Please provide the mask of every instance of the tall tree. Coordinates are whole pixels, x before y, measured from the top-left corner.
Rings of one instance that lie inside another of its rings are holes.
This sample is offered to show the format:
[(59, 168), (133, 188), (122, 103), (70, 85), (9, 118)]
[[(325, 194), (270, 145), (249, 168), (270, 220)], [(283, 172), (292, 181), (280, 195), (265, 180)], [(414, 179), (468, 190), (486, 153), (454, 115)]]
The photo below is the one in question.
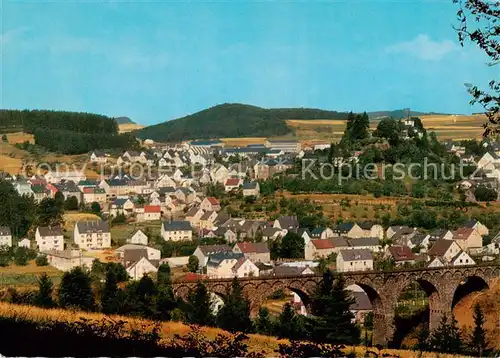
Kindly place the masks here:
[(441, 319), (440, 324), (432, 333), (429, 343), (431, 349), (439, 352), (446, 353), (459, 353), (463, 351), (463, 344), (460, 336), (460, 332), (455, 319), (453, 316), (449, 319), (446, 315), (443, 315)]
[(349, 291), (345, 289), (345, 283), (342, 276), (334, 274), (329, 270), (323, 274), (323, 279), (316, 289), (311, 298), (311, 312), (314, 318), (313, 331), (310, 339), (326, 343), (355, 345), (359, 343), (360, 339), (360, 330), (352, 321), (354, 317), (349, 307), (356, 301), (350, 295)]
[(197, 272), (199, 267), (199, 261), (197, 257), (195, 255), (191, 255), (189, 258), (188, 262), (187, 267), (190, 272)]
[(257, 318), (255, 322), (255, 326), (256, 330), (259, 334), (269, 335), (272, 334), (273, 330), (273, 321), (272, 323), (270, 316), (269, 311), (266, 307), (262, 307), (259, 309), (259, 313)]
[(470, 338), (470, 344), (472, 349), (475, 354), (482, 356), (486, 349), (487, 349), (488, 343), (484, 326), (485, 322), (485, 318), (482, 310), (479, 304), (474, 305), (474, 312), (473, 317), (474, 321), (474, 325), (472, 334)]
[(186, 323), (192, 324), (196, 324), (206, 326), (213, 326), (215, 322), (215, 318), (212, 311), (212, 307), (211, 302), (210, 295), (205, 285), (199, 280), (194, 290), (190, 292), (188, 298), (186, 306), (186, 310), (185, 315)]
[(216, 320), (218, 327), (233, 332), (242, 332), (246, 333), (252, 331), (252, 322), (250, 318), (250, 307), (249, 302), (245, 297), (244, 299), (238, 279), (235, 277), (232, 282), (231, 289), (227, 296), (227, 299), (224, 305), (219, 311)]
[(115, 314), (119, 312), (122, 304), (121, 300), (120, 290), (118, 286), (118, 281), (117, 276), (115, 270), (110, 269), (106, 273), (106, 279), (102, 294), (101, 295), (101, 302), (102, 312), (108, 314)]
[(299, 235), (291, 231), (290, 231), (282, 238), (280, 248), (280, 257), (287, 258), (304, 258), (304, 246), (305, 246), (303, 238)]
[[(490, 59), (488, 66), (498, 66), (500, 63), (500, 3), (497, 1), (483, 0), (452, 0), (460, 6), (456, 14), (461, 24), (456, 28), (461, 46), (464, 46), (465, 42), (472, 42), (484, 52)], [(485, 131), (484, 136), (493, 135), (500, 133), (500, 82), (497, 77), (489, 81), (489, 89), (484, 90), (472, 85), (468, 85), (468, 90), (472, 97), (471, 104), (479, 103), (485, 110), (489, 122), (484, 125)]]
[(46, 308), (50, 308), (55, 306), (52, 296), (53, 290), (53, 284), (47, 273), (42, 273), (38, 279), (38, 283), (39, 289), (34, 299), (35, 305), (41, 307)]
[(297, 315), (290, 303), (286, 303), (283, 308), (283, 309), (278, 318), (276, 325), (276, 332), (279, 338), (286, 338), (291, 340), (295, 340), (306, 339), (305, 326), (301, 320), (301, 316)]
[(73, 307), (89, 311), (93, 310), (95, 307), (95, 301), (91, 285), (91, 280), (90, 275), (78, 266), (69, 271), (64, 273), (62, 277), (59, 289), (59, 305), (64, 308)]
[(164, 285), (171, 284), (171, 271), (170, 267), (168, 263), (163, 263), (158, 267), (157, 276), (157, 281), (158, 285)]
[(171, 315), (173, 310), (177, 307), (177, 301), (174, 296), (173, 289), (171, 283), (171, 275), (170, 266), (166, 263), (159, 265), (157, 276), (157, 285), (158, 291), (155, 299), (156, 311), (156, 318), (162, 320), (169, 320), (173, 317)]
[(44, 198), (38, 205), (36, 210), (37, 220), (37, 225), (42, 226), (55, 226), (63, 224), (63, 217), (64, 211), (62, 207), (58, 203), (55, 199), (48, 198)]

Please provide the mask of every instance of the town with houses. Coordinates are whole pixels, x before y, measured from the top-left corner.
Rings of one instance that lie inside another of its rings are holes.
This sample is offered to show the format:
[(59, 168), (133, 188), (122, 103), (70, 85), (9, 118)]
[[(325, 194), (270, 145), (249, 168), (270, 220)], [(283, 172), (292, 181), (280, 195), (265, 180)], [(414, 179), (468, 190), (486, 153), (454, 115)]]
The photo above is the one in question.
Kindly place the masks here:
[[(62, 227), (37, 227), (33, 237), (20, 239), (16, 245), (37, 250), (40, 255), (46, 255), (50, 266), (65, 272), (77, 266), (91, 267), (96, 257), (95, 252), (104, 252), (109, 259), (123, 264), (132, 279), (139, 279), (146, 274), (154, 274), (161, 263), (168, 263), (172, 267), (186, 267), (191, 256), (196, 256), (198, 265), (192, 279), (215, 278), (311, 275), (324, 259), (339, 272), (381, 270), (380, 262), (392, 262), (392, 268), (461, 266), (494, 260), (500, 255), (500, 233), (493, 233), (481, 222), (473, 219), (455, 230), (438, 229), (429, 232), (418, 227), (400, 226), (387, 227), (367, 221), (344, 222), (328, 227), (303, 228), (295, 216), (282, 215), (272, 220), (268, 218), (249, 219), (228, 214), (215, 196), (207, 194), (207, 185), (218, 185), (226, 193), (240, 192), (243, 197), (260, 198), (260, 182), (285, 172), (292, 167), (297, 159), (305, 158), (316, 151), (329, 149), (328, 143), (308, 147), (295, 140), (267, 140), (265, 144), (234, 148), (226, 147), (220, 140), (197, 140), (178, 144), (160, 147), (151, 141), (145, 141), (145, 150), (140, 152), (126, 151), (117, 158), (99, 150), (89, 153), (89, 162), (93, 165), (128, 167), (136, 164), (157, 169), (136, 180), (127, 174), (111, 175), (101, 180), (89, 179), (80, 171), (52, 171), (30, 177), (13, 176), (3, 173), (3, 179), (8, 180), (20, 195), (32, 196), (36, 202), (62, 194), (65, 200), (72, 197), (82, 206), (98, 203), (101, 208), (101, 220), (77, 221), (72, 232), (65, 232)], [(122, 217), (129, 224), (149, 223), (158, 226), (161, 239), (167, 242), (181, 242), (220, 237), (224, 244), (198, 245), (191, 255), (176, 257), (163, 257), (159, 248), (151, 244), (149, 236), (139, 228), (120, 247), (114, 246), (111, 229), (113, 218)], [(497, 190), (500, 186), (500, 144), (492, 143), (482, 158), (464, 158), (465, 149), (447, 141), (446, 149), (465, 161), (476, 161), (478, 168), (474, 177), (458, 183), (465, 191), (484, 183)], [(272, 259), (270, 245), (274, 241), (284, 237), (293, 232), (303, 240), (304, 257), (297, 259)], [(13, 246), (11, 228), (0, 226), (0, 246)], [(370, 303), (363, 291), (355, 292), (359, 312), (369, 310)], [(298, 312), (306, 313), (298, 295), (293, 294), (292, 300)], [(483, 237), (493, 234), (493, 238), (487, 245), (483, 245)], [(356, 160), (360, 153), (355, 151), (349, 160)]]

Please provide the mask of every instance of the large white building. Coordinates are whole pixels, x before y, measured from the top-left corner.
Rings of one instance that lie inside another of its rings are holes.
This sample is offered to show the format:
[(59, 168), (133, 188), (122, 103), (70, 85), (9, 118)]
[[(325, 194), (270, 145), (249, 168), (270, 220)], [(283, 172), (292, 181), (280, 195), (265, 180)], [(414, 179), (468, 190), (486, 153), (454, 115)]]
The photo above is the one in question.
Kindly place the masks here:
[(37, 247), (39, 251), (44, 251), (55, 250), (60, 251), (64, 250), (64, 239), (61, 227), (57, 226), (49, 226), (47, 227), (38, 227), (35, 233), (35, 239)]
[(84, 221), (76, 223), (74, 230), (74, 242), (82, 249), (102, 249), (111, 247), (111, 237), (110, 228), (108, 223), (104, 221)]
[(187, 221), (172, 221), (170, 222), (163, 222), (161, 228), (161, 234), (162, 238), (166, 241), (173, 241), (192, 240), (192, 229), (190, 223)]

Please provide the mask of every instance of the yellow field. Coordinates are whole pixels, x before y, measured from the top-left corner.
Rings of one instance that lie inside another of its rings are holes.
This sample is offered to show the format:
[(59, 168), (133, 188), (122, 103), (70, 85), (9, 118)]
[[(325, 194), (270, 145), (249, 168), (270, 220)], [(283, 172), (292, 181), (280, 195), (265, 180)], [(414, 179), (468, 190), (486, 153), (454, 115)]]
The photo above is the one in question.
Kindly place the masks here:
[(24, 274), (28, 274), (57, 273), (61, 272), (55, 268), (51, 266), (36, 266), (34, 259), (25, 266), (19, 266), (11, 264), (5, 267), (0, 267), (0, 275), (8, 273), (9, 274), (15, 273)]
[[(126, 322), (126, 328), (131, 329), (143, 329), (143, 327), (153, 327), (153, 322), (147, 320), (120, 316), (108, 316), (98, 313), (93, 313), (73, 311), (58, 309), (44, 309), (36, 307), (11, 304), (4, 302), (0, 302), (0, 316), (4, 317), (23, 318), (43, 322), (49, 321), (62, 322), (70, 322), (77, 321), (83, 318), (91, 320), (100, 320), (107, 319)], [(248, 343), (249, 351), (261, 352), (262, 351), (269, 357), (276, 356), (275, 350), (278, 348), (279, 343), (286, 343), (286, 340), (279, 340), (274, 337), (252, 334), (250, 334)], [(175, 322), (162, 322), (161, 327), (162, 343), (167, 344), (176, 335), (185, 335), (190, 332), (191, 328), (183, 323)], [(426, 353), (420, 354), (413, 351), (391, 350), (382, 350), (381, 355), (385, 353), (389, 354), (388, 356), (396, 354), (402, 358), (414, 358), (417, 356), (424, 358), (433, 358), (437, 355), (434, 353)], [(227, 332), (217, 328), (211, 328), (203, 327), (201, 330), (206, 337), (213, 338), (220, 334), (227, 334)], [(359, 355), (363, 356), (367, 349), (363, 347), (346, 347), (345, 352), (354, 352)], [(451, 358), (460, 356), (452, 355), (440, 354), (440, 358)]]
[[(429, 132), (433, 130), (440, 139), (450, 139), (457, 140), (464, 139), (481, 138), (482, 134), (484, 130), (482, 126), (487, 120), (484, 115), (473, 115), (469, 116), (455, 115), (430, 115), (421, 117), (424, 126)], [(305, 139), (321, 139), (335, 141), (340, 139), (345, 129), (346, 120), (287, 120), (287, 125), (294, 130), (298, 138)], [(380, 120), (372, 120), (370, 123), (370, 129), (375, 130)]]
[(22, 163), (22, 159), (9, 157), (8, 155), (0, 154), (0, 171), (3, 171), (8, 173), (12, 175), (17, 174), (21, 172)]
[(117, 127), (119, 127), (119, 133), (124, 133), (132, 131), (138, 129), (144, 128), (144, 126), (142, 125), (137, 124), (133, 123), (127, 123), (125, 124), (121, 124)]
[(221, 138), (221, 140), (227, 148), (228, 147), (242, 147), (253, 144), (264, 144), (264, 143), (266, 139), (265, 137), (242, 137), (240, 138)]
[(79, 221), (86, 220), (99, 220), (101, 219), (97, 216), (93, 214), (89, 213), (70, 213), (72, 212), (64, 214), (65, 229), (69, 232), (72, 232), (76, 223)]
[(33, 135), (22, 132), (17, 132), (15, 133), (8, 133), (7, 136), (8, 142), (11, 144), (23, 143), (23, 142), (27, 141), (31, 143), (34, 143), (34, 137)]

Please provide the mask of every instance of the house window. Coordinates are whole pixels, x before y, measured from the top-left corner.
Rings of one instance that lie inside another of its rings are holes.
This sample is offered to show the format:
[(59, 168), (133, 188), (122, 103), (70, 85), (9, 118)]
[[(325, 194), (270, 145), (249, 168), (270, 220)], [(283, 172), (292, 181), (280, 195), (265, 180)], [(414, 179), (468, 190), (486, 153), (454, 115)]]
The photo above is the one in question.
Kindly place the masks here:
[(353, 266), (353, 262), (352, 263), (351, 261), (350, 266)]

